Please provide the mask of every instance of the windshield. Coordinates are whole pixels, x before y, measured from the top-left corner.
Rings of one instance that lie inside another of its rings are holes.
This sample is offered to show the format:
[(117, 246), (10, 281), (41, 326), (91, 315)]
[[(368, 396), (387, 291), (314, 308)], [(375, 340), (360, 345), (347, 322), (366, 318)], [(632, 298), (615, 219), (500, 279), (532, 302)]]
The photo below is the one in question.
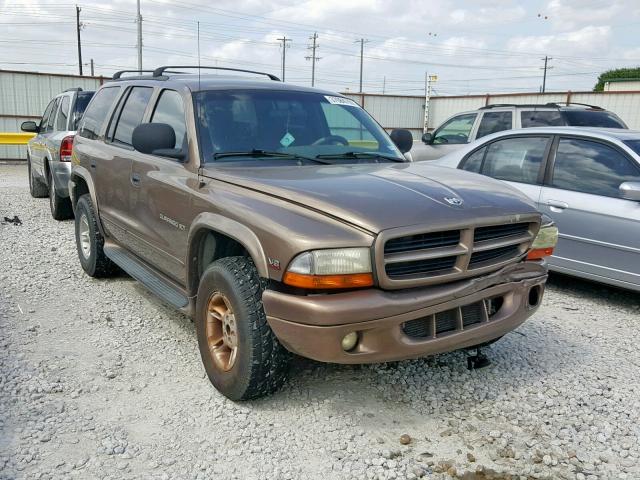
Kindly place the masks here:
[(608, 128), (627, 128), (624, 124), (615, 114), (605, 111), (583, 110), (564, 110), (564, 113), (568, 126)]
[[(260, 90), (211, 90), (194, 93), (194, 98), (198, 133), (204, 162), (263, 162), (273, 166), (275, 154), (279, 154), (280, 160), (290, 157), (315, 159), (319, 156), (317, 163), (332, 163), (336, 161), (347, 163), (382, 161), (406, 161), (384, 130), (362, 109), (349, 99), (312, 92)], [(332, 159), (320, 161), (323, 157)], [(284, 162), (275, 162), (280, 165)]]
[(640, 140), (628, 140), (624, 141), (624, 143), (640, 156)]

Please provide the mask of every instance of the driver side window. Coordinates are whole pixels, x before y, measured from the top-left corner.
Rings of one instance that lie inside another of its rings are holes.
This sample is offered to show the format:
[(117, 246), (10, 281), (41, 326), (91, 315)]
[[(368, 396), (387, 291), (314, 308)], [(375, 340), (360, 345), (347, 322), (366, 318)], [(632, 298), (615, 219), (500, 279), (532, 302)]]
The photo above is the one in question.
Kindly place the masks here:
[(478, 114), (472, 113), (474, 114), (463, 114), (452, 118), (445, 123), (435, 132), (432, 143), (435, 144), (464, 144), (469, 142), (469, 137)]

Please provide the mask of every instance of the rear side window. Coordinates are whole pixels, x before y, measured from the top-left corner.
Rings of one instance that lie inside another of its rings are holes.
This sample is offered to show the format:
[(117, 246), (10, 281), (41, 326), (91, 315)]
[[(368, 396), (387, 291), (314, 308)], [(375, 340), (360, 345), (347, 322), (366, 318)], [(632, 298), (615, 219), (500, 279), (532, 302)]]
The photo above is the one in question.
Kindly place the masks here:
[(640, 155), (640, 140), (628, 140), (623, 142), (633, 150), (639, 155)]
[(623, 129), (628, 127), (613, 113), (605, 111), (583, 110), (565, 110), (564, 113), (568, 125), (572, 126), (587, 127), (614, 128)]
[(432, 142), (434, 144), (463, 144), (469, 142), (469, 137), (477, 116), (474, 112), (473, 114), (465, 114), (454, 117), (438, 128), (434, 135)]
[(70, 128), (72, 130), (76, 130), (81, 118), (85, 111), (89, 102), (93, 96), (95, 92), (79, 92), (76, 97), (75, 103), (73, 109), (73, 114), (72, 118), (74, 123)]
[(55, 122), (56, 115), (60, 100), (56, 99), (53, 106), (49, 116), (48, 119), (45, 130), (46, 132), (50, 132), (53, 131), (54, 122)]
[(481, 173), (497, 179), (522, 183), (533, 184), (537, 183), (538, 176), (545, 153), (549, 138), (545, 137), (522, 137), (518, 138), (509, 138), (497, 141), (489, 145), (482, 167)]
[(552, 183), (556, 188), (612, 197), (620, 197), (619, 186), (625, 182), (640, 182), (640, 170), (623, 154), (613, 147), (597, 142), (579, 139), (561, 138), (559, 142), (555, 160)]
[(512, 111), (500, 111), (498, 112), (485, 112), (481, 119), (476, 138), (480, 138), (490, 134), (510, 129), (512, 128)]
[(63, 131), (67, 130), (67, 124), (69, 113), (70, 101), (70, 97), (66, 94), (62, 99), (56, 122), (56, 131)]
[(154, 123), (164, 123), (170, 125), (174, 130), (176, 137), (176, 142), (174, 148), (181, 149), (185, 138), (186, 127), (184, 110), (184, 106), (182, 98), (178, 92), (171, 90), (164, 90), (161, 94), (154, 111), (151, 122)]
[(526, 110), (521, 112), (521, 124), (523, 128), (550, 126), (564, 126), (565, 122), (560, 112), (556, 110), (545, 110), (541, 111), (533, 110)]
[(91, 139), (97, 139), (106, 120), (106, 117), (117, 97), (121, 87), (108, 87), (102, 89), (97, 92), (92, 100), (89, 104), (81, 120), (78, 134), (83, 137)]
[(132, 145), (132, 135), (133, 131), (142, 121), (146, 109), (153, 91), (152, 87), (133, 87), (130, 92), (121, 111), (115, 130), (113, 140), (114, 142), (130, 146)]

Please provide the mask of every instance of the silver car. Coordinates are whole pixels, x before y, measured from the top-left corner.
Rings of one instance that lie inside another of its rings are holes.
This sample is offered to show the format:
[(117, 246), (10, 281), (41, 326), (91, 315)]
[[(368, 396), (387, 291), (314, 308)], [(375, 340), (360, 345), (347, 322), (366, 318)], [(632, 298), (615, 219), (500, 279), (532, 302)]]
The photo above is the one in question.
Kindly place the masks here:
[(491, 134), (510, 129), (557, 126), (569, 126), (611, 128), (628, 128), (617, 115), (598, 106), (579, 104), (562, 104), (548, 103), (539, 105), (507, 104), (491, 104), (474, 111), (460, 113), (446, 120), (432, 133), (425, 133), (422, 137), (422, 142), (415, 142), (411, 152), (412, 159), (416, 161), (437, 159), (457, 150), (474, 141)]
[(519, 189), (535, 201), (540, 211), (550, 216), (558, 226), (560, 233), (559, 242), (548, 264), (552, 270), (634, 290), (640, 291), (640, 132), (629, 130), (565, 127), (549, 127), (512, 130), (492, 134), (432, 163), (481, 173), (506, 182)]
[(27, 143), (27, 156), (30, 192), (33, 197), (39, 198), (48, 196), (52, 215), (55, 219), (60, 220), (71, 218), (73, 214), (69, 196), (68, 185), (71, 169), (71, 155), (73, 140), (78, 122), (94, 92), (77, 88), (67, 90), (53, 98), (46, 108), (39, 124), (32, 121), (22, 122), (21, 130), (38, 134)]

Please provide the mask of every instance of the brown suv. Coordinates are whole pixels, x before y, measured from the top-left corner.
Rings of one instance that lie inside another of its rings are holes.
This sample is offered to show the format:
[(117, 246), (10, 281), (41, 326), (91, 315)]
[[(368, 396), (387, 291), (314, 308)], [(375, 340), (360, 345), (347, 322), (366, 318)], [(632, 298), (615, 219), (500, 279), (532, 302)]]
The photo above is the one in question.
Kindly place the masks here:
[(551, 225), (541, 225), (541, 216), (529, 200), (505, 184), (480, 175), (405, 161), (412, 142), (408, 131), (393, 131), (390, 137), (357, 103), (335, 93), (283, 84), (269, 74), (265, 80), (237, 76), (170, 74), (161, 66), (150, 75), (122, 78), (120, 73), (98, 90), (86, 111), (75, 138), (70, 190), (76, 215), (76, 237), (80, 263), (89, 276), (109, 276), (120, 267), (160, 297), (195, 318), (200, 353), (211, 382), (230, 399), (254, 398), (274, 391), (284, 382), (289, 351), (324, 362), (359, 363), (401, 360), (485, 344), (514, 329), (535, 311), (540, 303), (547, 274), (542, 258), (551, 252), (558, 231)]

